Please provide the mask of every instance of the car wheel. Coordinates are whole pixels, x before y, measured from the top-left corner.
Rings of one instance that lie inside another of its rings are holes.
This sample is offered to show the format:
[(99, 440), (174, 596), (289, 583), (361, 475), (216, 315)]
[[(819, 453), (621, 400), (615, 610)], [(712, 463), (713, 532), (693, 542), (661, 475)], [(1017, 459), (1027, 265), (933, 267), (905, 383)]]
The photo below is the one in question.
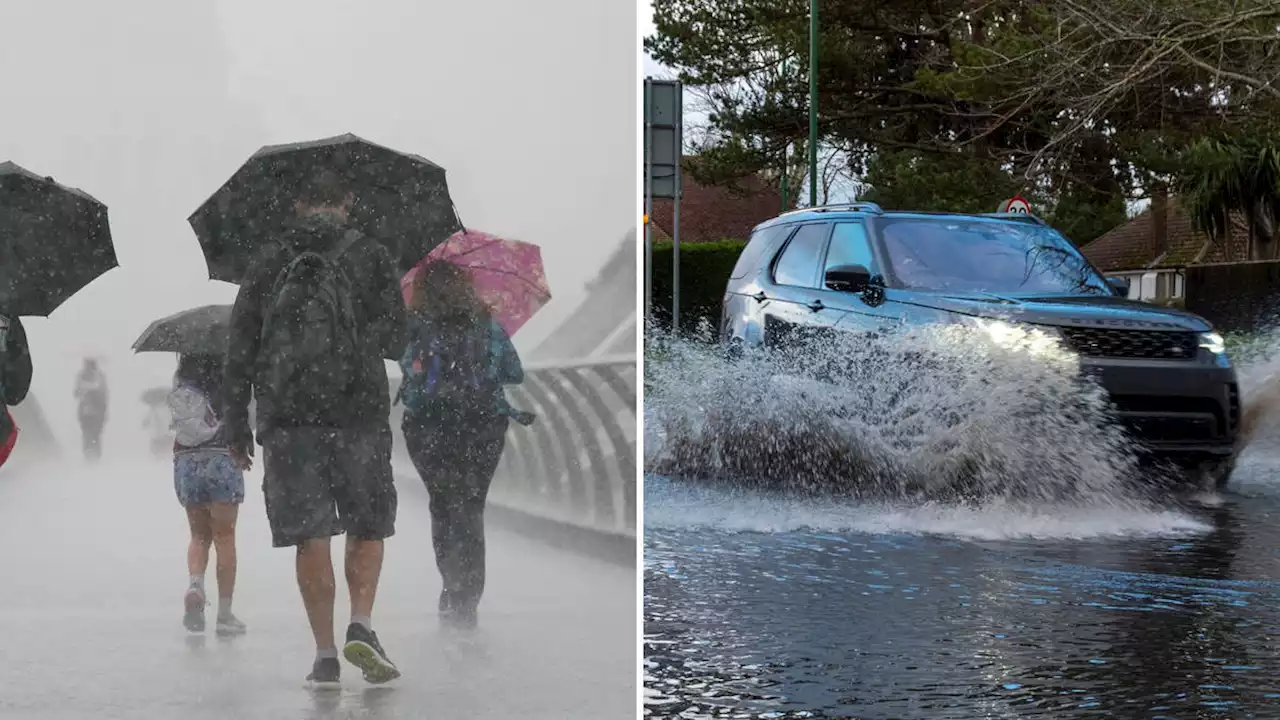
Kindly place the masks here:
[(727, 343), (723, 345), (724, 356), (725, 360), (731, 363), (742, 359), (745, 354), (745, 342), (739, 337), (733, 337)]

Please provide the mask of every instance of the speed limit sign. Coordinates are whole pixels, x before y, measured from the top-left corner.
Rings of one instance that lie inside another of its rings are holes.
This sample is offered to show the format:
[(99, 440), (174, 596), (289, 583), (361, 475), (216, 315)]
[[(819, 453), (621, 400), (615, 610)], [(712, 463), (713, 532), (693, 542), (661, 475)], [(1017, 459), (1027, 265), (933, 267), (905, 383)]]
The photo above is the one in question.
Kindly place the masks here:
[(1004, 213), (1011, 213), (1030, 214), (1031, 210), (1028, 201), (1020, 197), (1013, 197), (1001, 203), (1000, 208), (997, 212)]

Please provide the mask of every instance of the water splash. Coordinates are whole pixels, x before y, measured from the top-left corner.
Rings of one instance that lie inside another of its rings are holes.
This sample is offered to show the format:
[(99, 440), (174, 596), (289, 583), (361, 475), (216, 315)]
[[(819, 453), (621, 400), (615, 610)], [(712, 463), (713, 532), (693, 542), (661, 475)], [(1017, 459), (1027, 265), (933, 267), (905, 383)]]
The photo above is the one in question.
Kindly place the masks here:
[(752, 353), (732, 361), (708, 343), (651, 338), (646, 363), (646, 466), (657, 474), (793, 492), (832, 494), (872, 501), (970, 503), (994, 501), (1028, 503), (1071, 501), (1107, 505), (1140, 503), (1137, 460), (1101, 388), (1081, 375), (1078, 357), (1044, 334), (994, 324), (988, 330), (958, 326), (924, 326), (883, 338), (834, 332), (796, 341), (786, 352)]
[(1274, 444), (1280, 422), (1280, 324), (1273, 323), (1268, 327), (1232, 343), (1230, 349), (1231, 356), (1236, 368), (1243, 402), (1240, 445), (1243, 449), (1253, 445), (1267, 446)]
[(1080, 499), (1050, 503), (1029, 503), (990, 497), (974, 503), (861, 501), (813, 497), (796, 497), (761, 490), (702, 485), (648, 475), (645, 479), (646, 564), (663, 562), (662, 530), (710, 530), (720, 533), (799, 533), (807, 537), (831, 539), (850, 533), (897, 536), (942, 536), (977, 541), (1042, 540), (1084, 540), (1108, 537), (1188, 537), (1212, 532), (1212, 524), (1183, 509), (1148, 504), (1118, 496), (1105, 501)]

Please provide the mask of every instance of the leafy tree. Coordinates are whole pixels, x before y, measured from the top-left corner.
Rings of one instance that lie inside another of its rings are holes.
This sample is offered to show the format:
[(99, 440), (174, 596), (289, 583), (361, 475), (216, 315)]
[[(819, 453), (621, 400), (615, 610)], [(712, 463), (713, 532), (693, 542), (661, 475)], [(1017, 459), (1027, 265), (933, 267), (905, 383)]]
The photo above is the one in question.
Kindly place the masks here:
[(1265, 140), (1250, 138), (1224, 141), (1207, 137), (1195, 143), (1188, 149), (1181, 187), (1188, 209), (1197, 227), (1219, 240), (1229, 232), (1232, 214), (1242, 213), (1250, 228), (1249, 259), (1277, 259), (1275, 233), (1280, 214), (1280, 147)]
[[(1033, 197), (1081, 243), (1105, 230), (1102, 221), (1123, 220), (1124, 199), (1141, 197), (1177, 177), (1185, 146), (1206, 133), (1240, 138), (1280, 112), (1280, 2), (1264, 0), (820, 0), (819, 132), (823, 147), (836, 148), (885, 204), (959, 210), (988, 209), (1014, 187)], [(703, 151), (724, 176), (778, 167), (782, 146), (802, 147), (807, 131), (808, 0), (654, 0), (656, 34), (645, 42), (650, 53), (698, 91), (710, 116)], [(914, 177), (936, 171), (933, 179)]]

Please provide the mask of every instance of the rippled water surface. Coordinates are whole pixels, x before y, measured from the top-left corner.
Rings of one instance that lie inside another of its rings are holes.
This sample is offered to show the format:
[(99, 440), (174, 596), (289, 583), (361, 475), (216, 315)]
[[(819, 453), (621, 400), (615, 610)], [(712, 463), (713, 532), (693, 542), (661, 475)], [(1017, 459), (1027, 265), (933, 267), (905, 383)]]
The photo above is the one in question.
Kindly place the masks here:
[[(785, 496), (752, 483), (725, 482), (717, 467), (750, 465), (732, 453), (764, 453), (775, 473), (786, 468), (784, 453), (804, 452), (804, 436), (790, 436), (786, 446), (738, 441), (737, 449), (718, 443), (716, 423), (763, 437), (787, 421), (784, 413), (770, 413), (779, 390), (759, 391), (750, 410), (764, 432), (732, 417), (734, 405), (713, 400), (733, 394), (701, 383), (659, 399), (648, 416), (651, 470), (645, 489), (645, 713), (650, 717), (895, 718), (1123, 718), (1280, 717), (1280, 457), (1274, 439), (1250, 449), (1226, 494), (1151, 498), (1131, 476), (1094, 477), (1084, 486), (1064, 484), (1076, 444), (1096, 441), (1095, 435), (1056, 437), (1065, 449), (1043, 472), (1057, 476), (1012, 475), (997, 466), (970, 502), (888, 490), (877, 497)], [(712, 457), (703, 478), (671, 478), (668, 433), (679, 430), (677, 467), (694, 475)], [(1019, 438), (992, 419), (973, 426), (1001, 443)], [(900, 465), (947, 467), (899, 445)], [(947, 451), (986, 454), (982, 438), (964, 437)], [(1123, 456), (1113, 462), (1103, 450), (1086, 461), (1133, 473)], [(1072, 491), (1040, 495), (1025, 488), (1056, 484)]]
[[(1261, 468), (1219, 507), (1069, 522), (1017, 511), (963, 512), (845, 508), (847, 523), (836, 510), (818, 514), (808, 528), (803, 506), (768, 512), (767, 501), (723, 497), (722, 512), (740, 502), (738, 522), (725, 526), (712, 514), (708, 525), (691, 524), (685, 512), (664, 518), (663, 503), (687, 500), (673, 484), (656, 477), (648, 480), (645, 586), (646, 711), (651, 715), (698, 717), (1087, 717), (1205, 717), (1208, 710), (1229, 710), (1223, 717), (1280, 717), (1280, 530), (1280, 486), (1271, 486), (1269, 468)], [(1065, 526), (1092, 537), (1052, 537)]]

